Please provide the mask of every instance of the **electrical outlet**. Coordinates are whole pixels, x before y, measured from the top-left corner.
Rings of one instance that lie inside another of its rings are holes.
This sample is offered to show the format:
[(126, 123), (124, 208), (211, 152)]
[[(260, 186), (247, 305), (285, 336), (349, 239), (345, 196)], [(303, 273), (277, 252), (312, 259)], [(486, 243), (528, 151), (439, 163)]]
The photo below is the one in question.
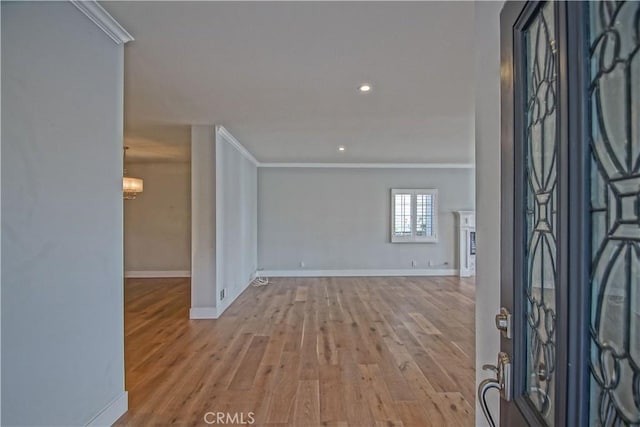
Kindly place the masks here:
[(303, 268), (305, 267), (305, 265), (304, 261), (300, 261), (300, 267)]
[(225, 294), (226, 288), (223, 288), (220, 292), (220, 300), (223, 300), (225, 298)]
[(427, 263), (430, 268), (433, 264), (431, 260), (428, 260), (428, 263)]
[(417, 267), (417, 262), (416, 260), (412, 260), (412, 267), (415, 267), (413, 268)]

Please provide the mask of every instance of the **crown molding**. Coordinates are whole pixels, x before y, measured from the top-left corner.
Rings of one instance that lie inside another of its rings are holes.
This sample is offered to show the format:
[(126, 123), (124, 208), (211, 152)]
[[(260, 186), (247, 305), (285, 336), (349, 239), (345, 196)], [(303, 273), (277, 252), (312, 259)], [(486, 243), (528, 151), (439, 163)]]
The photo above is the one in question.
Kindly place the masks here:
[(475, 169), (474, 163), (287, 163), (260, 163), (258, 166), (268, 168), (365, 168), (396, 169)]
[(216, 135), (219, 135), (238, 150), (243, 156), (253, 163), (256, 167), (265, 168), (328, 168), (367, 169), (475, 169), (475, 163), (335, 163), (311, 162), (307, 163), (293, 162), (260, 162), (222, 125), (215, 126)]
[(246, 158), (253, 163), (257, 167), (261, 165), (249, 151), (225, 128), (222, 126), (216, 126), (216, 133), (221, 136), (229, 143), (233, 146)]
[(68, 0), (110, 37), (116, 44), (120, 45), (135, 40), (132, 36), (95, 0)]

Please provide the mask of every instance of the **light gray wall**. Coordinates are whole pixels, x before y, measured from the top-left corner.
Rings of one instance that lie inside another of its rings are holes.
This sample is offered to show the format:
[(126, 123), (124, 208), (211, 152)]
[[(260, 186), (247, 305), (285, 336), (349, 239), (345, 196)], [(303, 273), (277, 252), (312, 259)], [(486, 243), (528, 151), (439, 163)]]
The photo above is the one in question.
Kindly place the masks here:
[(2, 2), (2, 9), (2, 395), (2, 425), (84, 425), (124, 391), (123, 334), (122, 183), (123, 45), (118, 46), (69, 2)]
[(224, 300), (219, 301), (219, 314), (246, 288), (257, 268), (257, 166), (245, 157), (218, 132), (216, 144), (216, 234), (217, 238), (216, 249), (217, 292), (218, 298), (222, 289), (226, 289)]
[[(414, 259), (419, 269), (430, 268), (427, 262), (432, 261), (432, 268), (455, 268), (456, 257), (455, 231), (453, 210), (472, 209), (474, 204), (474, 175), (471, 169), (419, 169), (259, 168), (258, 265), (264, 270), (298, 270), (302, 261), (308, 270), (361, 269), (411, 269)], [(438, 243), (390, 243), (390, 196), (392, 188), (437, 188), (439, 192)]]
[[(2, 392), (1, 394), (2, 386), (2, 371), (1, 367), (2, 361), (2, 347), (1, 343), (2, 341), (1, 336), (2, 324), (1, 320), (2, 316), (0, 314), (0, 425), (2, 422)], [(1, 268), (2, 262), (1, 249), (2, 245), (0, 243), (0, 277), (1, 279)], [(0, 223), (2, 218), (1, 199), (2, 199), (0, 196)], [(0, 6), (0, 27), (1, 29), (2, 13), (2, 9)], [(1, 157), (1, 153), (0, 156), (0, 188), (1, 186)], [(0, 31), (0, 48), (2, 41), (2, 31)], [(0, 70), (3, 70), (1, 65), (2, 61), (1, 59), (2, 55), (0, 53)], [(0, 113), (0, 129), (2, 129), (2, 118)], [(0, 306), (1, 308), (1, 283), (0, 279)], [(0, 93), (2, 93), (2, 89), (1, 78), (0, 81)], [(2, 144), (2, 138), (0, 134), (0, 147)], [(0, 242), (2, 234), (1, 233), (2, 227), (0, 227)], [(0, 153), (2, 152), (1, 146), (0, 148)]]
[(191, 226), (190, 222), (191, 204), (191, 179), (190, 162), (155, 162), (153, 163), (126, 163), (127, 175), (144, 179), (144, 191), (137, 196), (135, 200), (124, 201), (124, 239), (125, 271), (191, 271)]
[(217, 298), (216, 293), (216, 159), (215, 128), (211, 126), (192, 126), (191, 135), (191, 253), (192, 260), (191, 289), (191, 317), (214, 317)]
[[(485, 364), (495, 364), (499, 347), (499, 334), (493, 321), (500, 305), (500, 177), (500, 33), (499, 13), (504, 2), (476, 2), (475, 7), (475, 114), (476, 153), (476, 195), (477, 205), (476, 220), (477, 242), (476, 278), (476, 384), (493, 374), (478, 368)], [(498, 393), (488, 393), (495, 419), (499, 413), (499, 402)], [(481, 408), (476, 406), (476, 421), (478, 426), (486, 426), (487, 422), (482, 413)]]

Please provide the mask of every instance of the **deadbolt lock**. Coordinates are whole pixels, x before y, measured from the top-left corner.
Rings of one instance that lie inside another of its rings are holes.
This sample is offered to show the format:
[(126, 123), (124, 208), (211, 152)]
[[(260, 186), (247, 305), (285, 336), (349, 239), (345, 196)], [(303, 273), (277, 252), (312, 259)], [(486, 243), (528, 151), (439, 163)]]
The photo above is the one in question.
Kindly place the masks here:
[(495, 317), (495, 321), (496, 327), (501, 333), (505, 338), (510, 339), (512, 338), (512, 317), (510, 312), (505, 308), (501, 307), (500, 311)]

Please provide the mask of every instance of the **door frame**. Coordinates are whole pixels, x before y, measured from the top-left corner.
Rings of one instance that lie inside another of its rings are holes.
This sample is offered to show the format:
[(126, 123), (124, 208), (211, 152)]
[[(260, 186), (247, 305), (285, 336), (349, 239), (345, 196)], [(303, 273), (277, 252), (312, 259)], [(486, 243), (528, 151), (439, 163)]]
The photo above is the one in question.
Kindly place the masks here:
[(569, 216), (568, 227), (569, 238), (567, 251), (568, 273), (567, 284), (568, 312), (565, 336), (567, 344), (565, 406), (567, 425), (588, 425), (589, 420), (590, 346), (589, 327), (591, 320), (591, 288), (584, 285), (591, 282), (591, 257), (590, 184), (590, 155), (589, 106), (587, 91), (589, 83), (589, 57), (588, 5), (583, 2), (568, 1), (566, 8), (566, 21), (567, 29), (562, 36), (565, 40), (566, 54), (568, 112), (567, 116), (567, 157), (569, 161), (567, 181), (568, 185), (573, 191), (569, 191), (567, 208)]
[[(590, 282), (589, 193), (589, 145), (584, 142), (587, 136), (588, 111), (586, 86), (588, 82), (588, 50), (587, 7), (581, 2), (558, 2), (554, 4), (558, 55), (557, 111), (556, 121), (558, 144), (557, 158), (558, 200), (558, 231), (556, 293), (556, 330), (555, 425), (586, 425), (588, 421), (589, 383), (589, 353), (590, 291), (584, 284)], [(524, 50), (523, 31), (545, 1), (507, 1), (501, 13), (501, 216), (501, 305), (512, 313), (513, 340), (501, 336), (501, 350), (511, 355), (514, 372), (512, 385), (514, 400), (510, 402), (501, 401), (501, 422), (505, 425), (545, 425), (524, 394), (526, 386), (526, 370), (525, 307), (522, 286), (515, 286), (523, 281), (524, 246), (520, 243), (524, 237), (524, 211), (514, 202), (524, 200), (524, 173), (523, 160), (524, 130), (524, 107), (522, 86), (524, 71), (522, 61), (514, 61)]]

